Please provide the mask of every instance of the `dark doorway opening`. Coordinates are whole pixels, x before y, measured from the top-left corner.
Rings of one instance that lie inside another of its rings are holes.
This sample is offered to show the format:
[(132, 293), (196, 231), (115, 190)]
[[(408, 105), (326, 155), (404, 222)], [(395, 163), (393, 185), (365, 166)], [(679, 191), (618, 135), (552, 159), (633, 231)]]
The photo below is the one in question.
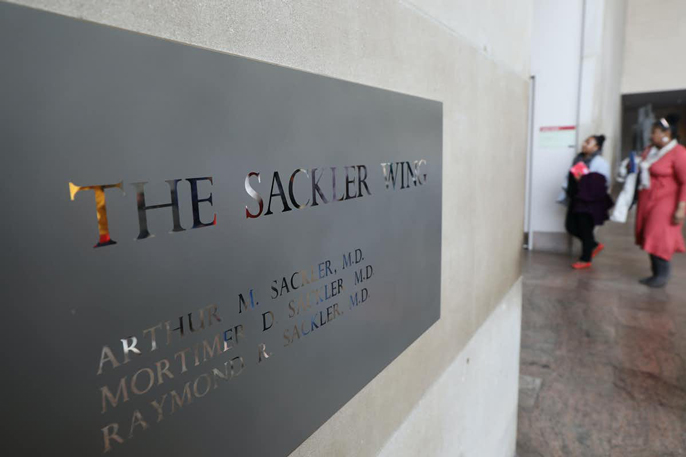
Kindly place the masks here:
[(622, 125), (622, 159), (628, 157), (630, 151), (640, 152), (649, 145), (649, 139), (652, 123), (671, 113), (680, 114), (679, 129), (679, 137), (682, 144), (686, 136), (686, 90), (626, 94), (622, 95), (622, 110), (623, 114)]

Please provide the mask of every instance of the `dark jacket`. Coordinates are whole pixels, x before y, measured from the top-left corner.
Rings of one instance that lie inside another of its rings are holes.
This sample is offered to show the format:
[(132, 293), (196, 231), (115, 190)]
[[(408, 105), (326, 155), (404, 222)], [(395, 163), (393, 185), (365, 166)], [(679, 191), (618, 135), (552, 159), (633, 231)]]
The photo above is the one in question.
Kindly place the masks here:
[(591, 215), (595, 225), (602, 225), (605, 221), (609, 219), (609, 210), (615, 205), (607, 190), (607, 183), (606, 178), (602, 174), (593, 172), (583, 176), (578, 182), (570, 172), (567, 192), (570, 199), (570, 206), (569, 210), (573, 213), (585, 213)]

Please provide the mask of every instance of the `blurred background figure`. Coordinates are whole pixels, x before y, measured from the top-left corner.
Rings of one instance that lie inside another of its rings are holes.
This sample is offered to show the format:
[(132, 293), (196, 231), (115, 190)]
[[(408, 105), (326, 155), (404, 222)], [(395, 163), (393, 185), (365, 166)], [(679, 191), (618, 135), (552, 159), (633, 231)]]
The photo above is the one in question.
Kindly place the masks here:
[(582, 146), (582, 152), (575, 157), (568, 175), (566, 185), (562, 185), (565, 190), (564, 199), (568, 206), (565, 226), (568, 233), (580, 240), (582, 244), (582, 253), (580, 259), (571, 266), (576, 269), (585, 269), (591, 266), (592, 258), (599, 254), (604, 248), (603, 244), (596, 241), (594, 233), (595, 227), (604, 223), (608, 218), (608, 212), (614, 203), (608, 193), (610, 178), (610, 167), (608, 163), (602, 156), (602, 147), (605, 140), (605, 135), (592, 135), (586, 139)]
[(636, 243), (650, 255), (652, 273), (650, 277), (640, 280), (641, 283), (654, 288), (664, 287), (668, 282), (671, 272), (670, 261), (674, 253), (686, 251), (682, 230), (682, 226), (686, 215), (686, 149), (678, 143), (677, 127), (679, 118), (674, 114), (654, 122), (651, 136), (652, 146), (646, 149), (643, 154), (638, 181), (638, 209), (636, 221)]

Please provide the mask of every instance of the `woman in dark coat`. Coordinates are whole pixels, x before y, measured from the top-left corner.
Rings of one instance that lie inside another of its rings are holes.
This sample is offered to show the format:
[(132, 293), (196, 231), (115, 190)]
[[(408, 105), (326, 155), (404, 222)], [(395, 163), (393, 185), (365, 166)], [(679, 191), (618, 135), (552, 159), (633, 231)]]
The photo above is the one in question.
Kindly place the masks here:
[(604, 245), (596, 241), (594, 233), (595, 226), (602, 225), (609, 217), (609, 209), (613, 206), (613, 202), (608, 193), (609, 181), (609, 166), (602, 156), (602, 147), (605, 140), (605, 135), (593, 135), (586, 139), (582, 147), (582, 151), (574, 160), (572, 168), (568, 174), (567, 195), (569, 203), (566, 221), (566, 228), (569, 233), (580, 240), (582, 244), (582, 253), (580, 259), (571, 266), (576, 269), (583, 269), (591, 267), (592, 259), (604, 249)]

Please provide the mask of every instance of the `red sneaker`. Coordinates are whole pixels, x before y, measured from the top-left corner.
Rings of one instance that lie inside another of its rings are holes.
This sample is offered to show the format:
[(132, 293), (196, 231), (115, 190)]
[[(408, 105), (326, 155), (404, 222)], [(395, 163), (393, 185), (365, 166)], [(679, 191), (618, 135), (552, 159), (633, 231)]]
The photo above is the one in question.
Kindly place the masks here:
[(594, 258), (603, 251), (605, 247), (604, 244), (600, 243), (593, 251), (592, 254), (592, 258)]
[(586, 262), (578, 261), (573, 264), (572, 263), (572, 268), (577, 269), (577, 270), (590, 268), (592, 265), (592, 263), (590, 262)]

